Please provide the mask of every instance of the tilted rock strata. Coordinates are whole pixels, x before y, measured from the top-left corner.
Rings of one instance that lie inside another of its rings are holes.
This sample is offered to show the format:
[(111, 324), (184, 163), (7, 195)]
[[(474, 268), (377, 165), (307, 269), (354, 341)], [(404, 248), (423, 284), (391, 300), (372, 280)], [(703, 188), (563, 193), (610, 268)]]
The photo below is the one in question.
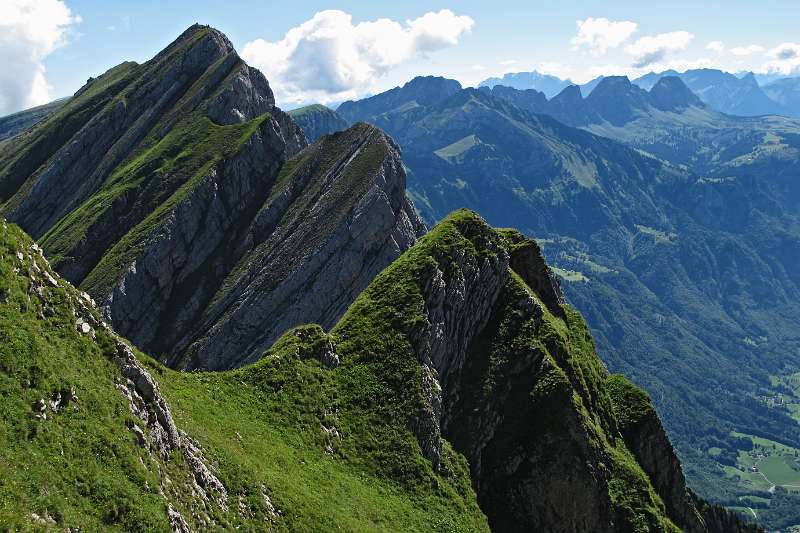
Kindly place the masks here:
[(256, 360), (286, 328), (313, 321), (330, 328), (373, 277), (416, 241), (424, 228), (405, 193), (405, 175), (396, 144), (376, 129), (362, 124), (310, 149), (299, 126), (277, 107), (266, 78), (241, 60), (225, 36), (212, 28), (194, 25), (151, 61), (140, 65), (125, 63), (90, 81), (58, 111), (27, 132), (9, 141), (0, 151), (0, 211), (41, 241), (56, 270), (96, 298), (113, 327), (141, 348), (180, 368), (226, 369)]

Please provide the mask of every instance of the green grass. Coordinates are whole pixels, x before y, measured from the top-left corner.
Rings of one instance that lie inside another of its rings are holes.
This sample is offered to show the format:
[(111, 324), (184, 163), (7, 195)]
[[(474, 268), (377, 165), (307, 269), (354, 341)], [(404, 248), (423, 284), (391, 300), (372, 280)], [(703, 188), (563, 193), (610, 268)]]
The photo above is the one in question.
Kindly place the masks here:
[(465, 137), (447, 146), (437, 150), (434, 153), (441, 158), (447, 161), (453, 158), (455, 158), (463, 154), (471, 148), (480, 143), (480, 140), (473, 134)]
[(552, 267), (553, 272), (555, 272), (558, 276), (566, 281), (571, 282), (590, 282), (589, 278), (581, 272), (578, 271), (568, 270), (556, 267)]
[(793, 455), (788, 456), (781, 454), (763, 458), (759, 463), (758, 467), (770, 481), (778, 485), (787, 486), (791, 486), (795, 488), (800, 488), (800, 471), (797, 469), (799, 465)]
[[(351, 415), (337, 399), (337, 376), (314, 361), (303, 361), (292, 352), (293, 339), (284, 337), (266, 360), (240, 371), (221, 374), (187, 374), (163, 370), (161, 382), (178, 424), (203, 443), (208, 453), (213, 455), (220, 471), (220, 478), (230, 490), (246, 493), (257, 501), (259, 487), (266, 487), (273, 503), (283, 514), (273, 525), (275, 529), (288, 531), (317, 530), (323, 523), (328, 530), (363, 531), (467, 531), (485, 530), (485, 520), (471, 500), (468, 481), (463, 496), (454, 492), (451, 479), (440, 479), (441, 486), (430, 485), (410, 490), (387, 475), (376, 475), (369, 458), (360, 453), (363, 444), (379, 445), (374, 439), (382, 428), (352, 427)], [(328, 437), (322, 426), (337, 428), (342, 438)], [(452, 456), (463, 482), (467, 467)], [(330, 445), (334, 453), (326, 453), (325, 446)]]
[(333, 111), (331, 109), (321, 104), (314, 104), (298, 108), (288, 111), (288, 114), (294, 118), (303, 116), (308, 114), (319, 113), (329, 113)]
[[(96, 341), (76, 333), (73, 312), (76, 292), (64, 284), (59, 287), (46, 286), (42, 296), (29, 294), (29, 273), (36, 254), (30, 251), (31, 241), (18, 229), (3, 223), (0, 233), (0, 288), (4, 301), (0, 306), (0, 428), (0, 521), (4, 528), (28, 530), (32, 525), (30, 514), (51, 517), (59, 525), (80, 525), (85, 531), (124, 528), (133, 531), (169, 531), (164, 502), (158, 493), (159, 479), (157, 466), (150, 455), (137, 446), (127, 426), (138, 422), (131, 417), (127, 403), (113, 385), (119, 377), (116, 367), (104, 357), (114, 347), (111, 338), (100, 330)], [(48, 410), (46, 420), (36, 419), (31, 405), (39, 399), (49, 400), (55, 392), (71, 389), (76, 392), (78, 400), (57, 414)], [(52, 308), (52, 314), (43, 315), (45, 304)], [(40, 268), (47, 268), (40, 257), (36, 262)], [(22, 262), (16, 257), (17, 250), (24, 254)]]

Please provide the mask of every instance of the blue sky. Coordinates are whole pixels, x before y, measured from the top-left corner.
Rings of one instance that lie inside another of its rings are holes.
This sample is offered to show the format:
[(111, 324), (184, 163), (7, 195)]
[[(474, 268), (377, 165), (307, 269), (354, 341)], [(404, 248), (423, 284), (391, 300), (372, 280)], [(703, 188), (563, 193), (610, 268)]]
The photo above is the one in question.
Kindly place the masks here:
[[(109, 2), (96, 0), (3, 0), (0, 4), (0, 63), (12, 63), (11, 73), (0, 74), (0, 114), (74, 92), (88, 79), (125, 60), (145, 61), (193, 22), (207, 23), (226, 33), (241, 54), (265, 72), (283, 106), (312, 100), (330, 102), (384, 90), (423, 73), (453, 77), (468, 85), (507, 71), (543, 70), (582, 82), (602, 73), (635, 75), (653, 69), (710, 66), (732, 71), (772, 69), (787, 73), (800, 66), (800, 1), (681, 1), (644, 3), (624, 0), (559, 2), (506, 1), (464, 1), (437, 4), (412, 0), (400, 2), (212, 1)], [(31, 17), (32, 2), (40, 12)]]

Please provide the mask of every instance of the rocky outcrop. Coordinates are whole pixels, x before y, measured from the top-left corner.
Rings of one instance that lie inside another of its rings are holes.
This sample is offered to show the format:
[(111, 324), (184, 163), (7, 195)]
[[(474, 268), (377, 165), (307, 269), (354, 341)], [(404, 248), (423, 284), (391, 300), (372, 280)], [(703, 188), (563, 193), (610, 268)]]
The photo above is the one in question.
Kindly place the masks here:
[(347, 121), (331, 109), (319, 104), (314, 104), (289, 111), (289, 114), (300, 127), (303, 131), (310, 142), (314, 142), (323, 136), (347, 129), (348, 125)]
[(282, 189), (274, 193), (258, 211), (233, 256), (240, 258), (192, 329), (178, 340), (170, 364), (186, 368), (220, 369), (255, 361), (287, 329), (302, 323), (315, 322), (326, 328), (332, 327), (354, 299), (378, 273), (414, 243), (425, 229), (405, 194), (405, 175), (396, 145), (376, 128), (362, 124), (324, 139), (286, 164), (291, 170)]
[(0, 151), (0, 201), (3, 213), (41, 241), (58, 272), (98, 300), (108, 321), (140, 347), (181, 368), (223, 369), (256, 360), (284, 330), (302, 323), (317, 322), (330, 328), (369, 281), (416, 240), (423, 227), (405, 194), (405, 176), (396, 144), (377, 130), (362, 125), (305, 151), (307, 139), (295, 120), (275, 106), (274, 96), (264, 75), (242, 62), (225, 35), (210, 27), (194, 25), (148, 63), (126, 63), (87, 83), (68, 103), (30, 131), (7, 142)]
[[(511, 230), (495, 231), (473, 213), (461, 210), (445, 219), (413, 249), (402, 265), (394, 265), (375, 282), (386, 291), (394, 280), (411, 279), (420, 296), (413, 320), (387, 322), (383, 329), (404, 328), (409, 347), (420, 366), (415, 383), (407, 386), (419, 393), (420, 407), (407, 418), (421, 451), (436, 469), (445, 473), (444, 440), (469, 460), (472, 481), (479, 503), (494, 531), (610, 532), (644, 529), (652, 531), (712, 531), (687, 488), (678, 462), (656, 416), (634, 436), (630, 436), (629, 401), (621, 398), (596, 352), (583, 318), (563, 303), (562, 295), (536, 244)], [(348, 340), (351, 313), (384, 315), (363, 305), (392, 305), (389, 298), (370, 286), (364, 303), (360, 300), (332, 333)], [(740, 521), (723, 513), (738, 530), (748, 530)], [(404, 277), (403, 268), (414, 270), (409, 278)]]

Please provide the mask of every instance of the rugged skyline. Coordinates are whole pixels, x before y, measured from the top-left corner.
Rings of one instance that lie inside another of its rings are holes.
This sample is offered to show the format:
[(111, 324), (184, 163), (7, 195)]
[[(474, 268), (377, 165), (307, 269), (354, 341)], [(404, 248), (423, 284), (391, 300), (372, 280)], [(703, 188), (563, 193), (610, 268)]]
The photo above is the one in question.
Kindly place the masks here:
[(416, 0), (397, 5), (342, 2), (328, 11), (312, 2), (270, 4), (239, 2), (229, 5), (174, 2), (167, 6), (151, 3), (103, 5), (81, 0), (14, 0), (0, 5), (0, 57), (8, 67), (0, 76), (0, 116), (71, 94), (90, 77), (128, 59), (140, 62), (153, 55), (192, 22), (209, 23), (224, 30), (243, 57), (275, 83), (277, 103), (287, 109), (305, 103), (334, 103), (378, 93), (419, 75), (435, 74), (453, 78), (468, 86), (504, 73), (536, 70), (583, 83), (601, 74), (637, 77), (651, 71), (711, 67), (733, 72), (748, 71), (789, 75), (800, 66), (800, 45), (793, 21), (800, 18), (800, 8), (793, 2), (775, 2), (767, 8), (744, 2), (711, 2), (700, 5), (686, 1), (655, 6), (623, 1), (598, 9), (583, 2), (555, 6), (508, 1), (499, 10), (476, 1), (432, 7)]

